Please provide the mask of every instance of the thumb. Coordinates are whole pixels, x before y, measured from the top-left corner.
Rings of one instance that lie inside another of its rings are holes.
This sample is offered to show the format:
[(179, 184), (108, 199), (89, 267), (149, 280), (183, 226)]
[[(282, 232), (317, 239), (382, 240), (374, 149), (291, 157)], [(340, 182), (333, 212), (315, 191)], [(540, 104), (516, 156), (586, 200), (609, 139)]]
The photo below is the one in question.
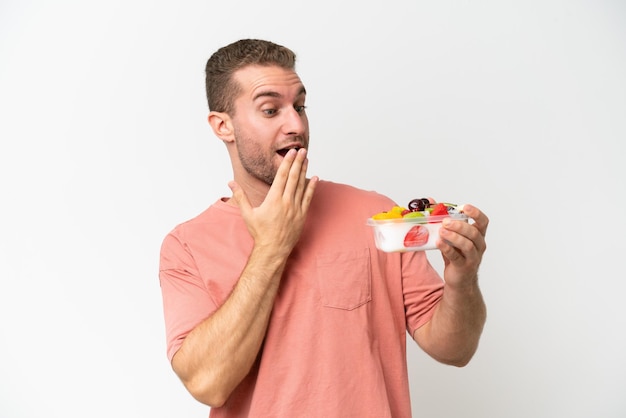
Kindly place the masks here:
[(247, 212), (251, 210), (251, 206), (247, 197), (243, 189), (233, 180), (228, 183), (228, 186), (231, 190), (233, 194), (233, 198), (242, 212), (243, 213)]

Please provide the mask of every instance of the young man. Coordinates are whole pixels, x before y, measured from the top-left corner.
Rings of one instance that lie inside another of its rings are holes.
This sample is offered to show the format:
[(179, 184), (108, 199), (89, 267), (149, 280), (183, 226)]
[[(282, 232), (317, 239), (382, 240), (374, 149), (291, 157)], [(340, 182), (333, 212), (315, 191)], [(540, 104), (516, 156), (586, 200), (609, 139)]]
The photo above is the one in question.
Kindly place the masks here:
[(291, 50), (267, 41), (246, 39), (218, 49), (206, 64), (206, 83), (209, 111), (208, 121), (216, 136), (225, 143), (233, 166), (232, 197), (223, 197), (195, 218), (181, 224), (166, 236), (161, 249), (160, 280), (163, 296), (169, 359), (177, 375), (195, 398), (211, 407), (211, 417), (409, 417), (411, 413), (405, 347), (407, 331), (423, 350), (438, 361), (457, 366), (466, 365), (477, 349), (486, 314), (476, 275), (486, 246), (487, 216), (469, 204), (463, 210), (474, 222), (451, 221), (444, 224), (438, 246), (445, 260), (444, 282), (429, 264), (424, 252), (386, 253), (377, 250), (365, 219), (394, 205), (390, 199), (379, 194), (306, 176), (309, 129), (305, 106), (306, 90), (295, 70), (295, 56)]

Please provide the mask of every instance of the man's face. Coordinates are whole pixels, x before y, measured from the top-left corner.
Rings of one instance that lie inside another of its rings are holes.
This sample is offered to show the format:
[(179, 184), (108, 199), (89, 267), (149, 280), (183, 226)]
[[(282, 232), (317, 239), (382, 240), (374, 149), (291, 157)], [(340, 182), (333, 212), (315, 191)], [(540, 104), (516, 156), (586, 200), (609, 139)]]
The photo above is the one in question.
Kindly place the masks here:
[(236, 72), (234, 76), (243, 91), (234, 101), (234, 113), (232, 117), (237, 150), (240, 162), (247, 175), (271, 185), (280, 164), (286, 152), (292, 148), (308, 148), (309, 136), (308, 121), (305, 110), (305, 89), (298, 75), (293, 71), (274, 66), (248, 66)]

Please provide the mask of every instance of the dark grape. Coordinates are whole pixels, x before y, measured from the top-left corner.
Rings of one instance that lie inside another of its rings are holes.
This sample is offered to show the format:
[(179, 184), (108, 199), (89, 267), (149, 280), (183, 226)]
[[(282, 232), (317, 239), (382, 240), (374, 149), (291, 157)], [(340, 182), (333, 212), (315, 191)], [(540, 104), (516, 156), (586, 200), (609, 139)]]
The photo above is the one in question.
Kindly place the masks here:
[(408, 204), (408, 209), (414, 212), (417, 211), (422, 211), (426, 209), (426, 208), (430, 206), (430, 203), (429, 199), (425, 198), (421, 198), (419, 199), (415, 199), (411, 200)]

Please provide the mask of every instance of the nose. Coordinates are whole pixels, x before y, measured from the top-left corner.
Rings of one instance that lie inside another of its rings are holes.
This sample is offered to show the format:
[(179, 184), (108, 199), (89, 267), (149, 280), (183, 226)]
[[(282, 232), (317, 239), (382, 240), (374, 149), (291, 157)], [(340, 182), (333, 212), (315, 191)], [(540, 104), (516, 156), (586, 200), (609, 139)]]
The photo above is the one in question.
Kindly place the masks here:
[(286, 114), (283, 126), (284, 133), (288, 135), (300, 135), (304, 133), (308, 128), (308, 121), (305, 111), (298, 112), (295, 108), (291, 108), (284, 114)]

